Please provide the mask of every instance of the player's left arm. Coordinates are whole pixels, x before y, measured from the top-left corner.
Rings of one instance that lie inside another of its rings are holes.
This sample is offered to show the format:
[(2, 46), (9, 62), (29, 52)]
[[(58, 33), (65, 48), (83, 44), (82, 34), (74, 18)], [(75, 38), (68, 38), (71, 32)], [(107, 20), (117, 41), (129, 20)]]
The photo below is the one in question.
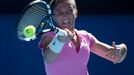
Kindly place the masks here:
[(121, 63), (125, 58), (127, 54), (127, 49), (126, 45), (122, 43), (123, 44), (116, 45), (114, 41), (112, 44), (112, 46), (109, 45), (102, 42), (101, 42), (94, 37), (93, 40), (94, 40), (92, 45), (91, 48), (91, 52), (95, 53), (97, 55), (109, 60), (114, 63)]

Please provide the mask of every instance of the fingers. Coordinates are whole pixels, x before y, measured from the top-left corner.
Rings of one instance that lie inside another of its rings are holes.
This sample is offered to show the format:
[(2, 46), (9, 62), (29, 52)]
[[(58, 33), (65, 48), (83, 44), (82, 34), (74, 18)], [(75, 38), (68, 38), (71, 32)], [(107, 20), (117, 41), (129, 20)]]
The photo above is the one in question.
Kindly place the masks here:
[(119, 53), (118, 50), (109, 50), (111, 51), (107, 52), (106, 56), (110, 58), (112, 58), (120, 55), (117, 53)]
[(74, 33), (71, 31), (67, 29), (64, 30), (67, 32), (67, 36), (69, 39), (73, 39), (74, 37)]
[(107, 57), (111, 59), (115, 59), (115, 62), (113, 63), (118, 63), (122, 62), (125, 58), (127, 54), (127, 46), (124, 44), (116, 45), (115, 42), (112, 42), (112, 45), (113, 49), (109, 50), (106, 54)]
[(115, 57), (120, 55), (119, 52), (120, 54), (119, 50), (120, 52), (120, 47), (121, 46), (117, 45), (116, 44), (113, 40), (112, 45), (113, 48), (111, 50), (106, 53), (106, 57), (107, 55), (110, 59), (110, 57)]
[(65, 42), (69, 41), (69, 40), (73, 39), (74, 35), (72, 31), (71, 33), (71, 31), (67, 29), (65, 29), (61, 30), (66, 32), (66, 35), (63, 36), (59, 35), (57, 36), (60, 41)]
[(123, 49), (127, 50), (127, 46), (123, 43), (119, 46), (121, 46), (121, 49)]
[(66, 31), (62, 29), (58, 29), (57, 35), (60, 36), (67, 36), (67, 32)]
[(120, 51), (119, 52), (120, 56), (117, 56), (120, 58), (114, 63), (120, 63), (126, 58), (127, 54), (127, 46), (124, 44), (120, 44)]
[(116, 50), (116, 44), (113, 40), (112, 45), (113, 48), (107, 52), (106, 51), (106, 56), (111, 57), (113, 57), (114, 54), (114, 50)]
[(112, 46), (115, 50), (116, 48), (116, 44), (114, 40), (112, 43)]
[(120, 47), (120, 52), (123, 56), (127, 50), (127, 46), (125, 44), (121, 44)]

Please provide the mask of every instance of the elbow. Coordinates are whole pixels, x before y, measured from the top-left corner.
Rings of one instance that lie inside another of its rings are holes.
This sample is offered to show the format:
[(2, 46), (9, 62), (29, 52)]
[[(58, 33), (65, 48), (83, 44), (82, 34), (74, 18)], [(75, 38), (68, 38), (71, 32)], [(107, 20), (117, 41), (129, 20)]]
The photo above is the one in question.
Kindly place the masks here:
[(44, 61), (49, 64), (51, 64), (55, 63), (58, 55), (50, 52), (45, 52), (44, 55)]
[(51, 64), (55, 63), (56, 59), (48, 57), (44, 57), (44, 59), (47, 64)]
[(49, 64), (51, 64), (55, 63), (58, 56), (59, 55), (55, 53), (48, 49), (47, 48), (44, 52), (44, 61)]

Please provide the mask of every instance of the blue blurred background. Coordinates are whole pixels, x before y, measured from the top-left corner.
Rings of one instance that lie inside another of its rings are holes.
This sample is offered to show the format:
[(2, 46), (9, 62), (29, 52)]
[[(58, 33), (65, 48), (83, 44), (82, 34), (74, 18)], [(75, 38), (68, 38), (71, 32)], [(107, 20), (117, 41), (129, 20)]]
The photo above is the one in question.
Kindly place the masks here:
[[(90, 75), (134, 75), (134, 67), (133, 69), (134, 64), (133, 53), (134, 53), (133, 46), (134, 38), (133, 34), (134, 30), (133, 28), (134, 22), (134, 3), (133, 1), (123, 0), (77, 0), (77, 4), (79, 12), (79, 17), (77, 18), (76, 27), (78, 29), (82, 29), (87, 30), (87, 31), (92, 33), (95, 37), (104, 42), (110, 45), (111, 45), (112, 41), (114, 41), (118, 44), (123, 42), (124, 43), (128, 46), (128, 55), (124, 62), (123, 62), (119, 64), (114, 64), (93, 54), (92, 53), (88, 64), (88, 68)], [(17, 37), (14, 28), (16, 21), (17, 18), (20, 13), (20, 12), (28, 3), (32, 1), (33, 0), (0, 0), (0, 40), (0, 75), (45, 75), (45, 71), (42, 57), (41, 52), (37, 45), (40, 38), (36, 40), (29, 42), (20, 41)]]

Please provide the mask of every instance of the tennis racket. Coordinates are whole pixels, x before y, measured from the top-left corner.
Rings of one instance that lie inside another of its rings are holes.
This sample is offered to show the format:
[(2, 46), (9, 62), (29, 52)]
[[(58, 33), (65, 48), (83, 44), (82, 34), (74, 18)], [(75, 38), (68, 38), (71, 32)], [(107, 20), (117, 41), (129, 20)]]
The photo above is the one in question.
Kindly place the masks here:
[[(19, 16), (18, 20), (17, 21), (16, 27), (17, 31), (17, 36), (18, 34), (19, 39), (26, 41), (28, 41), (36, 39), (36, 37), (40, 36), (41, 34), (42, 36), (42, 33), (50, 31), (58, 32), (59, 28), (55, 27), (52, 20), (51, 15), (51, 10), (49, 4), (46, 4), (48, 3), (42, 0), (36, 0), (32, 2), (27, 5), (23, 10)], [(50, 28), (51, 29), (47, 29), (48, 25)]]

